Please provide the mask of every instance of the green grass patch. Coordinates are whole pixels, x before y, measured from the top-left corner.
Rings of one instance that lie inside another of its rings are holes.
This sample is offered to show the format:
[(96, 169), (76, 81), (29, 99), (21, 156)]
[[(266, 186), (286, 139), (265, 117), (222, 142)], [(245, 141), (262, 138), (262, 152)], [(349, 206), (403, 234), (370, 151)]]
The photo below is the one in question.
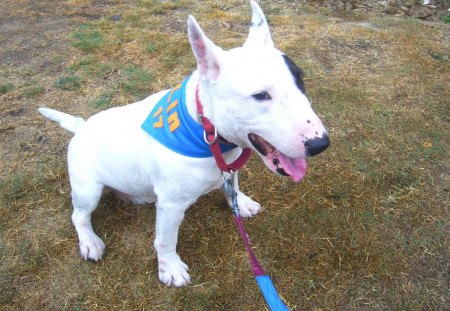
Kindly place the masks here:
[(65, 70), (66, 73), (73, 73), (86, 68), (87, 67), (94, 65), (97, 63), (98, 63), (98, 61), (97, 57), (93, 55), (89, 55), (78, 60), (69, 65)]
[(183, 65), (183, 67), (193, 67), (195, 63), (188, 61), (195, 58), (192, 55), (191, 48), (187, 39), (183, 37), (184, 38), (164, 38), (164, 36), (158, 35), (152, 35), (152, 37), (147, 43), (145, 48), (145, 52), (152, 54), (159, 57), (164, 70), (172, 69), (180, 65)]
[(156, 46), (153, 42), (149, 42), (146, 47), (145, 50), (145, 51), (149, 53), (153, 53), (157, 51), (157, 47)]
[(55, 87), (62, 90), (75, 90), (80, 88), (83, 80), (80, 76), (76, 75), (66, 75), (58, 78), (56, 82), (54, 84)]
[(68, 66), (65, 70), (66, 74), (72, 75), (78, 73), (86, 77), (105, 78), (109, 74), (117, 70), (117, 65), (112, 64), (99, 61), (97, 57), (90, 55), (91, 56), (84, 57)]
[(28, 190), (30, 186), (30, 181), (28, 176), (24, 174), (17, 174), (10, 177), (6, 179), (0, 180), (0, 192), (2, 196), (2, 202), (7, 206), (15, 202), (25, 195)]
[(96, 29), (94, 25), (90, 23), (85, 23), (78, 28), (71, 36), (72, 40), (72, 45), (80, 50), (85, 52), (89, 52), (97, 49), (101, 47), (103, 43), (103, 37), (100, 31)]
[(23, 90), (22, 92), (24, 96), (28, 98), (31, 98), (35, 97), (44, 93), (45, 89), (42, 85), (36, 84), (31, 84), (33, 85), (26, 86)]
[(90, 75), (92, 75), (98, 78), (104, 78), (108, 75), (112, 73), (115, 69), (115, 68), (113, 65), (105, 63), (98, 63), (94, 66), (91, 66), (87, 72)]
[(111, 99), (111, 95), (107, 94), (104, 94), (92, 102), (92, 106), (95, 108), (104, 109), (109, 107), (111, 103), (112, 97)]
[(6, 82), (8, 83), (1, 83), (0, 86), (0, 95), (4, 94), (13, 90), (14, 88), (14, 84), (10, 82)]
[(142, 98), (144, 96), (148, 95), (150, 92), (151, 75), (149, 71), (143, 68), (137, 67), (132, 65), (127, 67), (123, 71), (123, 80), (121, 84), (122, 89), (126, 92), (138, 98)]

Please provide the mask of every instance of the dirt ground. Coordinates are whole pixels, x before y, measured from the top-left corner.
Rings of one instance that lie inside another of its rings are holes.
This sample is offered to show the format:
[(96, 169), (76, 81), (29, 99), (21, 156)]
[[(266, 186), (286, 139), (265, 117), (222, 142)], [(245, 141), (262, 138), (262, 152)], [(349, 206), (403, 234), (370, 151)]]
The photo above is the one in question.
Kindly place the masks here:
[[(77, 25), (89, 20), (95, 20), (101, 18), (108, 7), (118, 3), (114, 1), (93, 1), (90, 7), (75, 7), (71, 5), (71, 1), (20, 1), (2, 1), (0, 16), (1, 20), (0, 35), (1, 82), (19, 86), (39, 84), (43, 89), (39, 90), (40, 104), (45, 103), (47, 90), (52, 83), (51, 79), (63, 71), (66, 57), (70, 57), (69, 46), (69, 35)], [(0, 132), (2, 136), (0, 143), (0, 152), (2, 163), (0, 170), (0, 175), (5, 176), (11, 173), (11, 169), (15, 169), (17, 165), (25, 165), (34, 158), (34, 151), (41, 149), (45, 145), (39, 128), (35, 125), (36, 110), (35, 98), (10, 93), (3, 96), (1, 103), (1, 109)]]
[[(326, 155), (310, 164), (310, 171), (299, 192), (295, 185), (271, 175), (255, 156), (242, 173), (243, 188), (267, 207), (259, 217), (246, 222), (258, 255), (269, 270), (283, 298), (292, 310), (450, 310), (449, 199), (448, 127), (449, 121), (449, 2), (436, 0), (424, 8), (419, 1), (327, 1), (274, 1), (261, 1), (271, 26), (274, 38), (280, 48), (297, 61), (307, 74), (305, 87), (329, 129), (333, 145)], [(70, 135), (37, 114), (37, 107), (48, 106), (86, 117), (106, 108), (132, 102), (157, 90), (171, 86), (195, 66), (185, 35), (186, 14), (194, 14), (215, 41), (226, 47), (237, 46), (246, 35), (249, 13), (247, 1), (228, 1), (76, 0), (50, 1), (2, 0), (0, 9), (0, 308), (8, 310), (264, 310), (264, 304), (249, 273), (246, 255), (230, 222), (223, 199), (216, 193), (201, 199), (187, 216), (180, 243), (180, 250), (192, 269), (193, 285), (185, 289), (165, 289), (156, 279), (156, 257), (150, 246), (153, 235), (154, 209), (137, 207), (107, 195), (93, 221), (108, 247), (106, 259), (99, 263), (87, 263), (79, 258), (75, 233), (70, 223), (70, 191), (65, 163), (65, 153)], [(176, 49), (172, 46), (174, 41), (182, 42)]]

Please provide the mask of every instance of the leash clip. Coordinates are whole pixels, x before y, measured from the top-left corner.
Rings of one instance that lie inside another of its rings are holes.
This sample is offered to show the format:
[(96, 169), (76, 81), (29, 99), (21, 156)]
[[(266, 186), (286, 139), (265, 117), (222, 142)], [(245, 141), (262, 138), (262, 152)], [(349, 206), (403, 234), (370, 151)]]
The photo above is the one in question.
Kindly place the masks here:
[(224, 182), (225, 191), (229, 196), (232, 204), (232, 211), (235, 216), (239, 216), (239, 208), (237, 200), (237, 193), (234, 189), (234, 181), (235, 173), (237, 172), (231, 171), (230, 173), (230, 177), (226, 178), (222, 172), (222, 178)]
[(207, 133), (205, 129), (204, 131), (204, 141), (209, 145), (210, 145), (214, 144), (217, 140), (218, 136), (217, 130), (214, 126), (214, 136), (212, 141), (210, 141), (208, 140), (207, 135), (211, 133)]

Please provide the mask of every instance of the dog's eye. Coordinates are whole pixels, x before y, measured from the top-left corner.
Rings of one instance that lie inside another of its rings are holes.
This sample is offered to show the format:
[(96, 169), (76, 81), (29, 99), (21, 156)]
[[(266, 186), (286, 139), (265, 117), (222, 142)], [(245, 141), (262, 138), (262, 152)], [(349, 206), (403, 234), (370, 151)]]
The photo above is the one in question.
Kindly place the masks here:
[(267, 100), (271, 100), (272, 99), (269, 93), (264, 91), (263, 92), (259, 92), (255, 94), (252, 95), (252, 97), (259, 101)]

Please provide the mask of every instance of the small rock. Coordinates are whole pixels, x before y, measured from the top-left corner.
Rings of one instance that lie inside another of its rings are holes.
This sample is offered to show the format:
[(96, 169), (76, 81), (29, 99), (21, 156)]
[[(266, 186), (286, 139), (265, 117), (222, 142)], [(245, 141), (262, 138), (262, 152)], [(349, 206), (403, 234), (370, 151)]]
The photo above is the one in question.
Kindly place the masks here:
[(121, 14), (114, 14), (116, 15), (112, 15), (112, 20), (115, 21), (120, 21), (122, 16)]

